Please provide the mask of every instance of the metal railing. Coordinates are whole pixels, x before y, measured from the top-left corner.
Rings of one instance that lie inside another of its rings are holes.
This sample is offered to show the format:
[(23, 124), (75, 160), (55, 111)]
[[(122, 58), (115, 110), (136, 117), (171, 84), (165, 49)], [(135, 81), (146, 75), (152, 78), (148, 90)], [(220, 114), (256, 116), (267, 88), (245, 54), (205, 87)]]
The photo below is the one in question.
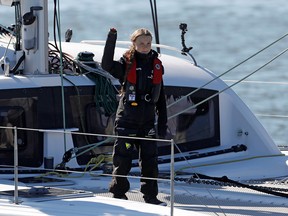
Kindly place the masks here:
[(18, 187), (18, 148), (17, 139), (18, 141), (17, 134), (17, 127), (14, 127), (14, 202), (15, 204), (19, 204)]
[[(63, 133), (63, 135), (67, 134), (86, 135), (99, 136), (116, 138), (135, 139), (147, 140), (161, 142), (167, 142), (171, 143), (171, 150), (170, 175), (170, 179), (149, 178), (149, 179), (158, 180), (162, 180), (169, 181), (170, 183), (170, 215), (173, 216), (174, 214), (174, 144), (175, 144), (173, 139), (169, 140), (160, 139), (148, 138), (135, 137), (123, 136), (110, 135), (98, 134), (91, 134), (75, 132), (67, 131), (51, 130), (37, 129), (14, 127), (8, 127), (0, 126), (0, 129), (9, 129), (14, 131), (14, 163), (13, 167), (14, 171), (14, 192), (13, 203), (18, 205), (22, 202), (19, 198), (19, 191), (18, 187), (19, 181), (19, 175), (18, 177), (19, 171), (18, 150), (18, 144), (17, 142), (18, 138), (17, 134), (18, 130), (34, 131), (46, 133), (45, 132), (59, 133)], [(37, 171), (37, 168), (30, 168), (34, 170), (36, 169)], [(114, 176), (111, 174), (109, 174), (110, 177)], [(53, 170), (57, 171), (57, 168)], [(104, 174), (105, 177), (108, 174)], [(63, 170), (58, 170), (61, 171)], [(129, 176), (124, 176), (127, 177)], [(142, 178), (144, 177), (139, 177)]]

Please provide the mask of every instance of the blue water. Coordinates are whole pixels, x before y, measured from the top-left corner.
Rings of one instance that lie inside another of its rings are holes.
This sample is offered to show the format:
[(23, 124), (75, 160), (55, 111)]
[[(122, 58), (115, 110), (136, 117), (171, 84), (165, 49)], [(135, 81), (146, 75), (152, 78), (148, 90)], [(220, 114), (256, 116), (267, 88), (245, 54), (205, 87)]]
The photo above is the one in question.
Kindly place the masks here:
[[(164, 0), (158, 0), (158, 19), (160, 30), (160, 43), (181, 49), (179, 23), (188, 23), (188, 31), (186, 35), (186, 46), (193, 46), (192, 52), (198, 63), (219, 75), (266, 46), (288, 32), (288, 0)], [(153, 31), (153, 27), (150, 9), (150, 4), (148, 0), (135, 1), (127, 0), (109, 0), (105, 1), (85, 0), (71, 0), (67, 1), (60, 1), (61, 11), (61, 28), (63, 36), (67, 28), (73, 28), (73, 36), (72, 41), (76, 42), (88, 39), (104, 40), (110, 27), (118, 28), (118, 40), (128, 40), (130, 35), (136, 28), (145, 27)], [(247, 79), (249, 81), (264, 81), (269, 83), (261, 84), (252, 82), (237, 85), (233, 88), (254, 112), (272, 137), (278, 145), (287, 145), (288, 135), (288, 123), (287, 118), (269, 117), (263, 115), (271, 114), (275, 115), (288, 116), (288, 69), (287, 53)], [(268, 50), (223, 77), (224, 80), (238, 80), (254, 71), (287, 47), (288, 41), (287, 37)], [(0, 23), (6, 25), (13, 23), (14, 16), (10, 13), (14, 11), (8, 7), (0, 7)], [(52, 32), (52, 13), (49, 13), (50, 32)], [(53, 1), (49, 0), (49, 8), (52, 8)], [(276, 85), (269, 82), (283, 82)]]

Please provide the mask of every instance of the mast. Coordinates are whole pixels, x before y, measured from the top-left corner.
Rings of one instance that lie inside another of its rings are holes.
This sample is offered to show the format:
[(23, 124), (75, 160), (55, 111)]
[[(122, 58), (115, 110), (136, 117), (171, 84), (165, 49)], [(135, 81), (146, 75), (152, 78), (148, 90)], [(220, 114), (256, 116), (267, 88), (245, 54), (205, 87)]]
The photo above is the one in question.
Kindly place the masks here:
[(23, 23), (22, 28), (22, 48), (25, 53), (24, 67), (23, 74), (48, 74), (48, 7), (47, 0), (20, 0), (21, 7), (21, 11)]
[[(154, 32), (155, 36), (156, 44), (160, 44), (159, 32), (158, 21), (157, 8), (156, 4), (156, 0), (154, 0), (154, 5), (152, 4), (152, 0), (150, 0), (151, 13), (153, 22)], [(157, 52), (160, 53), (160, 49), (161, 48), (157, 47)]]

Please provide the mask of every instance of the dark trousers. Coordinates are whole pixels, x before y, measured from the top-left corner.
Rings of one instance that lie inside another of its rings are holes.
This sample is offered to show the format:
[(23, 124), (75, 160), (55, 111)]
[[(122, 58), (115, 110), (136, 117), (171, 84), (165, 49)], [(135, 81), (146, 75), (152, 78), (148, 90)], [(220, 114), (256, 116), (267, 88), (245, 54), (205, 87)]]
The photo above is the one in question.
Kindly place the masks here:
[[(118, 138), (115, 142), (113, 152), (113, 175), (121, 175), (126, 176), (130, 172), (132, 163), (132, 159), (133, 151), (135, 154), (135, 147), (138, 151), (139, 155), (139, 164), (141, 171), (141, 176), (145, 177), (156, 178), (158, 177), (157, 147), (157, 143), (154, 141), (136, 139), (132, 139)], [(146, 129), (139, 129), (137, 130), (133, 129), (121, 128), (117, 127), (116, 130), (116, 134), (120, 136), (139, 137), (155, 138), (155, 132), (154, 128)], [(112, 177), (112, 179), (109, 190), (111, 192), (117, 196), (122, 196), (129, 190), (130, 186), (128, 179), (125, 177)], [(141, 191), (144, 195), (144, 197), (156, 197), (158, 193), (158, 188), (157, 181), (153, 180), (141, 179)]]

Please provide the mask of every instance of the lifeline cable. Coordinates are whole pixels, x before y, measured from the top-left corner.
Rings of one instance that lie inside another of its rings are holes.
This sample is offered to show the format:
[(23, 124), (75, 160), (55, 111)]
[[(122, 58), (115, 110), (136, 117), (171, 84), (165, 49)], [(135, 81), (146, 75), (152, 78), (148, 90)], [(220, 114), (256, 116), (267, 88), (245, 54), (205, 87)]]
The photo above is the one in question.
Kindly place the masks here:
[[(54, 0), (54, 23), (55, 21), (54, 25), (56, 24), (58, 35), (59, 42), (60, 60), (60, 67), (61, 85), (62, 106), (63, 120), (63, 128), (65, 132), (66, 130), (66, 114), (65, 109), (66, 111), (65, 104), (65, 96), (64, 87), (63, 70), (63, 66), (62, 51), (61, 40), (61, 36), (60, 17), (60, 9), (59, 2), (58, 0), (58, 5), (57, 3), (57, 0)], [(66, 137), (64, 134), (63, 138), (64, 144), (64, 150), (65, 152), (67, 148), (66, 147), (67, 143), (66, 142)], [(55, 44), (57, 48), (56, 38), (56, 34), (55, 25), (54, 27), (54, 34)], [(58, 11), (57, 9), (58, 7)], [(59, 13), (59, 17), (58, 15)]]
[[(288, 51), (288, 48), (286, 48), (263, 65), (249, 74), (245, 76), (241, 79), (234, 83), (229, 86), (228, 86), (220, 91), (201, 101), (173, 115), (168, 117), (168, 119), (171, 119), (191, 109), (193, 109), (200, 105), (217, 96), (228, 89), (229, 89), (239, 83), (246, 79), (266, 66), (282, 55)], [(181, 98), (186, 98), (185, 96)], [(180, 100), (179, 98), (178, 102)]]
[(244, 63), (251, 59), (262, 52), (278, 42), (287, 36), (288, 36), (288, 33), (286, 33), (278, 39), (273, 42), (269, 44), (265, 47), (260, 50), (242, 61), (231, 68), (218, 76), (209, 81), (188, 94), (184, 96), (178, 100), (168, 105), (167, 108), (169, 108), (175, 104), (195, 93), (197, 92), (209, 84), (218, 79), (229, 72), (233, 70)]
[[(215, 94), (211, 96), (188, 108), (174, 115), (169, 117), (169, 119), (170, 119), (177, 116), (184, 112), (185, 112), (190, 109), (194, 108), (203, 103), (209, 100), (223, 92), (237, 84), (243, 80), (247, 78), (255, 73), (266, 66), (279, 57), (288, 51), (288, 48), (285, 49), (277, 55), (275, 56), (263, 65), (251, 73), (241, 79), (237, 82), (227, 87)], [(267, 191), (265, 188), (264, 190), (260, 188), (259, 190), (256, 186), (246, 185), (232, 180), (224, 178), (224, 180), (246, 187), (251, 189), (260, 191), (264, 193), (268, 193), (273, 195), (285, 197), (287, 198), (288, 196), (287, 194), (285, 194), (273, 191)], [(179, 148), (180, 153), (182, 153)], [(177, 144), (176, 147), (178, 148)]]

